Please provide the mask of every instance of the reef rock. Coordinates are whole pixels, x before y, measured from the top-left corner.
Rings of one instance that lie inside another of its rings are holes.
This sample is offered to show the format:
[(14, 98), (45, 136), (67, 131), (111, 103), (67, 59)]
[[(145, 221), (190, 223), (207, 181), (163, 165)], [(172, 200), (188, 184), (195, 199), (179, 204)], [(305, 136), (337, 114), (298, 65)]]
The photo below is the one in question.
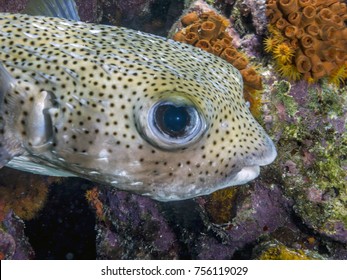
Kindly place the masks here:
[(14, 260), (33, 259), (34, 257), (34, 252), (25, 235), (24, 230), (24, 224), (13, 212), (9, 212), (1, 223), (0, 234), (0, 259)]

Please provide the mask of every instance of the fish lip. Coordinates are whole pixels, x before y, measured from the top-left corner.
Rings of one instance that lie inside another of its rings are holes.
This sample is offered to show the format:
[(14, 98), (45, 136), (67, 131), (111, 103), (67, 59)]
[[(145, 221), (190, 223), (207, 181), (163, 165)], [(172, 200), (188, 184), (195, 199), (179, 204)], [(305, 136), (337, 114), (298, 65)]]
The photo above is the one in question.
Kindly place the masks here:
[(259, 176), (260, 172), (260, 166), (258, 165), (248, 165), (250, 166), (245, 166), (238, 172), (232, 177), (232, 186), (245, 184)]
[(266, 149), (258, 153), (257, 157), (250, 160), (246, 160), (245, 162), (245, 166), (253, 166), (251, 165), (265, 166), (270, 164), (276, 159), (277, 155), (276, 147), (275, 146), (273, 142), (270, 138), (270, 137), (266, 135), (265, 138), (265, 143)]

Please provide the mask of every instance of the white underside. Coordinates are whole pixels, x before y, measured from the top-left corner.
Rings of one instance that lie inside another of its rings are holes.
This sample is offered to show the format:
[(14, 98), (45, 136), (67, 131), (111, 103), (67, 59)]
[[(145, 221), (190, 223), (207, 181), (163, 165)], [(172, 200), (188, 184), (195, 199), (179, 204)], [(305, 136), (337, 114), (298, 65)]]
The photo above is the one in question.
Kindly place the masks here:
[(42, 165), (37, 163), (32, 162), (28, 157), (24, 156), (20, 156), (14, 158), (9, 162), (5, 165), (8, 166), (8, 167), (32, 173), (42, 175), (53, 176), (66, 177), (77, 176), (67, 171), (58, 169), (55, 167), (50, 167), (46, 165)]

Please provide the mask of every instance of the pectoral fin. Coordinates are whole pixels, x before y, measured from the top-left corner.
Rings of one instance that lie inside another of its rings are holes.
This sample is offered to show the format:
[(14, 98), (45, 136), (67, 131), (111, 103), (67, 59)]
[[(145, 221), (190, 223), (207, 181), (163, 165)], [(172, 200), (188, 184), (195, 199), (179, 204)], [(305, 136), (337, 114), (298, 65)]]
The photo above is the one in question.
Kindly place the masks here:
[(77, 9), (76, 4), (74, 0), (30, 0), (23, 12), (24, 13), (30, 15), (38, 15), (51, 17), (55, 17), (78, 21), (80, 20)]

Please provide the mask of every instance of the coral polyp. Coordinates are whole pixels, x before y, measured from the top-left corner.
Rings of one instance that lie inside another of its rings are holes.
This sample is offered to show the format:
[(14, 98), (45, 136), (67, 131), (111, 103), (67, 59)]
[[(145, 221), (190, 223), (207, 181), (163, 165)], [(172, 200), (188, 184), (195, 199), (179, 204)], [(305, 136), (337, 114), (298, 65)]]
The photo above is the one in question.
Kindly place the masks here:
[(295, 52), (294, 51), (293, 47), (290, 46), (286, 43), (282, 43), (275, 46), (272, 51), (275, 58), (278, 60), (279, 64), (291, 63), (289, 62), (291, 62)]
[(276, 68), (277, 68), (277, 71), (282, 75), (280, 76), (288, 77), (289, 79), (294, 81), (299, 80), (302, 78), (302, 74), (298, 71), (295, 65), (288, 63), (290, 64), (278, 64)]
[(336, 86), (340, 86), (345, 84), (345, 80), (347, 79), (347, 62), (344, 63), (344, 64), (333, 72), (332, 73), (329, 79), (329, 82), (336, 85)]
[(274, 50), (278, 43), (275, 38), (271, 37), (269, 37), (264, 40), (264, 50), (267, 52), (272, 52)]

